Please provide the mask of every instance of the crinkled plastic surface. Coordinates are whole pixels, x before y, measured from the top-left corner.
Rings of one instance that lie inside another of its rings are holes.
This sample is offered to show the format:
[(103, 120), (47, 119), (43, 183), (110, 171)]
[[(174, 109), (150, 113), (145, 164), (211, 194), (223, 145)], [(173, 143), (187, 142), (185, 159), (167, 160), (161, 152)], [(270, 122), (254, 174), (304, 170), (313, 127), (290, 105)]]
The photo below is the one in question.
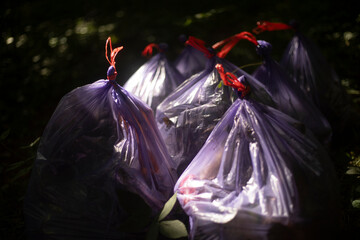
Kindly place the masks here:
[(257, 68), (253, 74), (253, 76), (263, 83), (271, 94), (273, 99), (276, 104), (276, 108), (298, 120), (305, 124), (308, 129), (310, 129), (321, 142), (327, 144), (330, 142), (332, 133), (331, 127), (325, 116), (322, 113), (289, 77), (283, 67), (270, 57), (271, 47), (270, 43), (260, 40), (259, 39), (257, 50), (259, 54), (263, 57), (264, 62), (261, 66)]
[(198, 73), (204, 69), (206, 65), (207, 59), (202, 52), (193, 47), (189, 45), (187, 45), (176, 59), (174, 63), (174, 65), (179, 72), (183, 75), (186, 80), (194, 74)]
[(24, 210), (28, 234), (31, 239), (86, 239), (143, 239), (144, 236), (133, 235), (127, 232), (127, 225), (134, 209), (127, 209), (125, 205), (137, 198), (139, 205), (135, 205), (135, 210), (142, 207), (140, 203), (144, 201), (153, 214), (157, 214), (172, 194), (176, 178), (174, 166), (156, 126), (152, 112), (150, 108), (118, 85), (107, 80), (100, 80), (93, 83), (75, 89), (63, 97), (47, 125), (41, 140), (25, 200)]
[(182, 83), (185, 79), (177, 69), (171, 65), (166, 57), (164, 52), (160, 52), (154, 56), (138, 69), (127, 81), (124, 85), (124, 88), (138, 97), (151, 107), (155, 114), (157, 106), (178, 86)]
[[(244, 72), (224, 59), (214, 56), (208, 60), (206, 68), (201, 72), (192, 76), (183, 83), (158, 106), (156, 113), (156, 119), (158, 127), (168, 149), (177, 166), (178, 175), (184, 170), (198, 152), (217, 123), (236, 97), (236, 95), (230, 88), (223, 85), (220, 77), (215, 67), (216, 63), (222, 63), (226, 71), (234, 72), (235, 76)], [(252, 97), (261, 99), (270, 103), (271, 97), (259, 81), (250, 76), (249, 82), (253, 90)]]
[(191, 239), (241, 239), (314, 239), (314, 236), (323, 236), (332, 231), (333, 224), (336, 218), (337, 202), (334, 183), (334, 171), (328, 157), (316, 140), (306, 136), (298, 130), (299, 122), (279, 111), (251, 100), (245, 100), (237, 99), (214, 129), (204, 145), (185, 171), (180, 177), (175, 186), (179, 202), (185, 211), (190, 216), (191, 234)]
[(346, 92), (342, 89), (340, 81), (336, 73), (330, 66), (316, 45), (300, 33), (297, 31), (285, 50), (280, 63), (286, 70), (289, 74), (291, 78), (314, 103), (329, 118), (335, 118), (340, 115), (339, 113), (347, 106)]

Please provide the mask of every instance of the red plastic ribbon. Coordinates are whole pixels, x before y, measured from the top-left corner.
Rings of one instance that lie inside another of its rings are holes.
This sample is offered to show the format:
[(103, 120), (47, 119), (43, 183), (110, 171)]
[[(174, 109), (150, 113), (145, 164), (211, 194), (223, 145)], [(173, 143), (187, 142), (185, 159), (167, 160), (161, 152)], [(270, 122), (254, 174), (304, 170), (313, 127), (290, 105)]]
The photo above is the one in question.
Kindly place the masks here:
[(153, 53), (153, 48), (156, 48), (159, 52), (160, 50), (159, 45), (154, 43), (151, 43), (147, 45), (142, 52), (142, 56), (147, 57), (151, 57)]
[(187, 39), (186, 44), (191, 46), (195, 48), (204, 53), (207, 58), (210, 58), (214, 56), (214, 54), (210, 52), (208, 48), (205, 46), (205, 42), (204, 41), (194, 37), (193, 36), (189, 36), (188, 41)]
[(217, 56), (221, 58), (224, 58), (229, 52), (240, 40), (245, 39), (251, 42), (256, 46), (258, 45), (256, 38), (250, 33), (245, 31), (240, 33), (226, 39), (214, 44), (212, 47), (215, 49), (219, 48), (220, 46), (224, 45), (220, 51), (221, 52), (218, 52)]
[(287, 24), (282, 23), (278, 23), (265, 21), (258, 21), (257, 24), (258, 26), (252, 30), (255, 34), (257, 34), (261, 33), (265, 31), (271, 31), (284, 30), (293, 29), (293, 27)]
[[(121, 51), (123, 48), (123, 46), (118, 47), (114, 49), (112, 48), (111, 37), (108, 37), (107, 42), (106, 40), (105, 50), (105, 54), (106, 58), (110, 65), (114, 68), (114, 72), (106, 77), (110, 80), (115, 80), (117, 73), (115, 65), (116, 62), (115, 61), (116, 56), (120, 50)], [(109, 45), (111, 53), (110, 54), (110, 60), (108, 57), (108, 45)]]
[(221, 78), (224, 83), (224, 85), (229, 86), (234, 88), (242, 93), (241, 98), (244, 98), (250, 91), (250, 86), (246, 86), (240, 82), (236, 76), (230, 72), (226, 72), (226, 74), (223, 67), (221, 64), (216, 64), (216, 68), (219, 73)]

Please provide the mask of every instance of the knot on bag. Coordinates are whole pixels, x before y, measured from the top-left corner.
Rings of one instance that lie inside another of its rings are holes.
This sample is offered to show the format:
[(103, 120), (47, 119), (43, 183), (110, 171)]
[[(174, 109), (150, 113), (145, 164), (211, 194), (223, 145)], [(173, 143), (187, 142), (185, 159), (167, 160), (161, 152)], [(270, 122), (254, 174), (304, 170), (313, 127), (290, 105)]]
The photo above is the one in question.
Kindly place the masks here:
[(259, 55), (264, 56), (269, 56), (271, 53), (272, 49), (272, 45), (269, 43), (263, 40), (257, 40), (258, 44), (256, 48), (256, 51)]
[(151, 57), (153, 53), (153, 49), (156, 48), (159, 52), (160, 50), (159, 45), (155, 43), (151, 43), (147, 45), (142, 52), (142, 56), (147, 57)]
[(245, 76), (240, 76), (242, 77), (238, 78), (232, 73), (230, 72), (226, 72), (226, 74), (223, 67), (221, 64), (217, 64), (215, 67), (220, 75), (221, 78), (224, 83), (224, 85), (232, 87), (238, 91), (238, 94), (241, 99), (242, 99), (250, 93), (250, 87), (247, 83)]
[(255, 34), (259, 34), (265, 31), (270, 31), (285, 30), (292, 29), (294, 28), (290, 25), (282, 23), (278, 23), (265, 21), (258, 21), (257, 23), (257, 27), (256, 27), (252, 30)]
[(221, 58), (224, 58), (230, 51), (240, 40), (244, 39), (249, 41), (252, 43), (256, 46), (258, 45), (256, 38), (249, 32), (244, 31), (244, 32), (239, 33), (232, 36), (219, 42), (215, 43), (212, 47), (215, 49), (219, 48), (219, 47), (223, 46), (221, 50), (218, 52), (217, 56)]
[(207, 58), (213, 58), (211, 57), (215, 56), (214, 50), (212, 48), (208, 48), (205, 46), (205, 42), (203, 40), (196, 38), (192, 36), (189, 36), (188, 40), (186, 41), (186, 45), (189, 45), (204, 53)]
[[(118, 47), (114, 49), (112, 48), (111, 37), (108, 37), (105, 47), (105, 56), (110, 65), (107, 71), (107, 79), (112, 81), (116, 79), (117, 73), (115, 65), (116, 64), (115, 60), (117, 53), (123, 49), (123, 46)], [(108, 47), (110, 50), (110, 58), (109, 60), (108, 53)]]
[(158, 43), (160, 44), (153, 43), (151, 43), (147, 45), (142, 52), (142, 56), (147, 57), (151, 57), (153, 53), (153, 49), (155, 48), (161, 53), (167, 51), (168, 47), (168, 44), (164, 43)]

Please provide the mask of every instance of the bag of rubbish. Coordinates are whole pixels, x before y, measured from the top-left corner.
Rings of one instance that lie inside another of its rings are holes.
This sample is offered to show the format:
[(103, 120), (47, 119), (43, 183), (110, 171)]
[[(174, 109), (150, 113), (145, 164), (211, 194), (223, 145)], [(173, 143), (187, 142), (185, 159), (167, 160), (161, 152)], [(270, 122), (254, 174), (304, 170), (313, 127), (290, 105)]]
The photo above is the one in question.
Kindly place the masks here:
[[(274, 107), (288, 115), (300, 121), (318, 137), (320, 141), (326, 144), (330, 142), (331, 136), (331, 128), (329, 123), (320, 111), (305, 95), (299, 88), (297, 85), (290, 80), (287, 74), (277, 62), (271, 58), (270, 51), (271, 53), (271, 45), (263, 40), (257, 41), (253, 36), (250, 38), (245, 38), (254, 44), (259, 55), (263, 57), (264, 61), (262, 65), (256, 69), (252, 75), (265, 86), (270, 94), (275, 105)], [(236, 45), (239, 40), (239, 34), (237, 34), (232, 37), (228, 38), (226, 42), (221, 44), (224, 45), (219, 55), (224, 56)], [(249, 77), (244, 74), (247, 78)]]
[(144, 239), (149, 223), (160, 211), (164, 204), (173, 195), (173, 187), (177, 178), (173, 163), (156, 126), (152, 110), (144, 103), (116, 83), (115, 57), (122, 47), (112, 49), (110, 37), (106, 43), (106, 56), (109, 42), (111, 51), (110, 64), (107, 80), (102, 80), (74, 89), (62, 98), (47, 125), (42, 136), (25, 199), (24, 208), (27, 235), (29, 239)]
[(313, 103), (301, 90), (298, 85), (291, 80), (290, 79), (287, 73), (280, 64), (275, 61), (271, 56), (271, 51), (272, 47), (270, 43), (262, 40), (257, 40), (258, 44), (256, 48), (257, 52), (263, 59), (263, 64), (254, 71), (253, 76), (264, 84), (272, 95), (273, 99), (276, 103), (279, 110), (303, 123), (307, 128), (311, 130), (321, 143), (330, 144), (332, 133), (331, 127), (325, 116), (322, 113)]
[(203, 53), (190, 45), (186, 44), (185, 43), (187, 39), (184, 35), (179, 36), (181, 42), (184, 42), (185, 46), (184, 48), (174, 62), (174, 65), (179, 72), (183, 75), (185, 79), (187, 79), (192, 76), (192, 75), (201, 71), (205, 68), (207, 59)]
[(290, 30), (294, 30), (294, 35), (283, 54), (280, 63), (288, 73), (290, 75), (290, 79), (296, 83), (306, 95), (322, 112), (332, 124), (334, 126), (338, 126), (341, 121), (340, 115), (342, 119), (345, 111), (348, 111), (349, 101), (345, 91), (342, 87), (338, 76), (334, 70), (329, 64), (317, 46), (309, 39), (302, 34), (299, 30), (299, 24), (293, 21), (289, 24), (268, 22), (269, 21), (261, 21), (256, 24), (258, 25), (253, 31), (258, 34), (264, 31)]
[(155, 113), (157, 107), (176, 87), (182, 83), (185, 79), (177, 69), (170, 63), (165, 54), (168, 47), (165, 43), (156, 44), (152, 43), (145, 48), (142, 54), (144, 56), (151, 56), (154, 48), (158, 49), (159, 53), (152, 57), (143, 65), (128, 79), (124, 85), (125, 89), (133, 94), (149, 105), (154, 112)]
[(321, 239), (329, 236), (333, 238), (336, 227), (338, 204), (335, 184), (336, 180), (333, 168), (326, 153), (316, 139), (306, 136), (297, 129), (298, 124), (296, 120), (277, 110), (246, 97), (248, 87), (246, 81), (246, 77), (238, 78), (231, 73), (225, 73), (222, 66), (217, 65), (225, 84), (232, 86), (239, 92), (239, 97), (228, 110), (213, 130), (204, 145), (187, 168), (178, 179), (174, 189), (177, 193), (178, 201), (190, 218), (190, 239), (206, 240), (211, 239), (215, 240), (292, 239)]
[[(177, 171), (179, 175), (187, 166), (200, 149), (205, 142), (211, 131), (234, 100), (234, 93), (228, 88), (223, 86), (219, 75), (215, 67), (216, 63), (222, 63), (226, 71), (240, 73), (237, 67), (224, 59), (217, 57), (214, 50), (205, 46), (205, 42), (190, 36), (187, 44), (202, 51), (208, 59), (205, 69), (199, 73), (194, 75), (188, 79), (182, 84), (159, 105), (156, 112), (156, 119), (158, 127), (170, 154), (177, 165)], [(271, 100), (271, 99), (262, 85), (254, 79), (252, 87), (259, 90), (254, 91), (254, 97)]]

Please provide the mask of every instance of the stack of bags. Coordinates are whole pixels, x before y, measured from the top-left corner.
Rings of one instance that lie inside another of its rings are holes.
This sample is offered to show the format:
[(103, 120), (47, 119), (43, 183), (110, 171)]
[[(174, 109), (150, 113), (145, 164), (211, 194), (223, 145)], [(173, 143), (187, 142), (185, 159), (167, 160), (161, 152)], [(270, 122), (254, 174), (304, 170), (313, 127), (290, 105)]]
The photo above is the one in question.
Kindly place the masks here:
[[(310, 76), (306, 68), (311, 66), (310, 74), (325, 71), (312, 64), (310, 54), (300, 54), (307, 50), (305, 41), (296, 34), (279, 65), (271, 56), (271, 44), (257, 39), (250, 33), (242, 32), (208, 47), (204, 41), (190, 36), (183, 51), (173, 63), (165, 57), (167, 46), (163, 44), (149, 44), (142, 53), (150, 57), (154, 47), (160, 52), (152, 57), (131, 76), (123, 87), (116, 83), (115, 57), (121, 48), (112, 49), (110, 38), (110, 65), (107, 80), (100, 80), (74, 90), (63, 97), (44, 131), (25, 201), (25, 212), (28, 236), (33, 240), (43, 236), (58, 239), (76, 239), (92, 237), (96, 239), (143, 239), (151, 223), (174, 192), (190, 221), (190, 239), (315, 239), (336, 233), (339, 210), (335, 175), (332, 163), (325, 149), (330, 145), (332, 132), (327, 116), (331, 116), (324, 103), (334, 100), (319, 100), (341, 93), (337, 90), (337, 79), (329, 79), (329, 88), (323, 88), (320, 94), (312, 85), (325, 84), (314, 74)], [(224, 58), (240, 39), (248, 40), (255, 46), (254, 50), (263, 58), (263, 64), (250, 74)], [(127, 229), (137, 210), (125, 204), (131, 198), (136, 199), (149, 213), (149, 219), (135, 231)], [(259, 23), (258, 32), (274, 28), (277, 24)], [(307, 55), (311, 61), (303, 65), (305, 60), (295, 58), (300, 55)], [(293, 28), (287, 24), (284, 30)]]

